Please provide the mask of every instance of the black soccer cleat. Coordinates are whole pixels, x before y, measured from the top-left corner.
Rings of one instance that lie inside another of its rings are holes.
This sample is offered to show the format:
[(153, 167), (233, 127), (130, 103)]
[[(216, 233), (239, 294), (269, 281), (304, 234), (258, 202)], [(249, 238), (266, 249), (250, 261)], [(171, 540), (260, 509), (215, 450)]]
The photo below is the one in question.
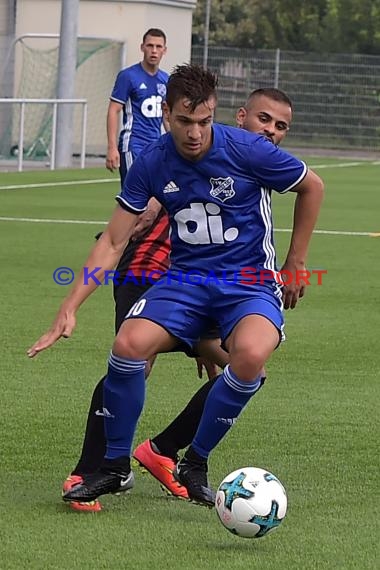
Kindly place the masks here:
[(173, 475), (176, 480), (187, 489), (190, 501), (209, 507), (214, 507), (216, 495), (215, 491), (209, 487), (207, 476), (208, 467), (206, 460), (200, 461), (192, 461), (185, 457), (178, 462), (173, 472)]
[(110, 469), (101, 468), (96, 472), (87, 477), (83, 483), (84, 484), (77, 485), (67, 492), (63, 494), (63, 501), (73, 501), (88, 502), (96, 500), (101, 495), (112, 493), (118, 493), (127, 491), (134, 486), (134, 475), (132, 471), (128, 473), (122, 473), (113, 471)]

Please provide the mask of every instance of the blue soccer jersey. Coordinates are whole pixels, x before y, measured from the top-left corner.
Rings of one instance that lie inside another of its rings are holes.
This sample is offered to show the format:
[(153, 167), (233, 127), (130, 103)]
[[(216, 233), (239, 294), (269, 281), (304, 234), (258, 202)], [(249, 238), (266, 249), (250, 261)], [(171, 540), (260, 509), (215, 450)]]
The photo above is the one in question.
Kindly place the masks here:
[(161, 134), (162, 114), (161, 105), (166, 96), (166, 86), (169, 74), (159, 69), (155, 75), (151, 75), (144, 70), (140, 62), (119, 72), (116, 79), (110, 99), (123, 105), (123, 128), (120, 134), (119, 147), (120, 152), (130, 152), (135, 156), (149, 143), (159, 138)]
[(163, 135), (159, 141), (150, 145), (139, 155), (127, 177), (121, 193), (117, 198), (122, 207), (140, 214), (145, 208), (150, 197), (154, 196), (167, 210), (171, 226), (171, 269), (177, 271), (221, 274), (231, 276), (242, 272), (245, 268), (276, 270), (271, 207), (271, 189), (281, 193), (288, 191), (303, 179), (307, 171), (305, 163), (282, 150), (261, 136), (236, 128), (214, 123), (213, 128), (214, 139), (211, 149), (201, 160), (194, 162), (188, 161), (178, 154), (170, 133)]

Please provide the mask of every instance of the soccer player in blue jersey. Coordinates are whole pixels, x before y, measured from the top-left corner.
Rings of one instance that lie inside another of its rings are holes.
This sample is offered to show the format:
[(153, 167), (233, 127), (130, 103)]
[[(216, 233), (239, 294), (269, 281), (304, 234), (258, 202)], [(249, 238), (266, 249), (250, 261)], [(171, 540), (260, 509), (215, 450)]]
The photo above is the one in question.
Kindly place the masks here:
[[(132, 441), (143, 406), (145, 393), (144, 362), (154, 354), (172, 349), (181, 341), (193, 346), (211, 319), (218, 323), (224, 344), (230, 354), (230, 361), (209, 392), (196, 435), (176, 468), (175, 477), (187, 490), (191, 500), (213, 506), (215, 495), (208, 485), (207, 460), (210, 453), (225, 435), (261, 384), (261, 371), (266, 361), (281, 341), (283, 325), (282, 308), (296, 306), (302, 286), (296, 276), (305, 266), (308, 248), (323, 196), (323, 181), (301, 161), (281, 150), (263, 137), (239, 129), (212, 123), (217, 100), (216, 76), (208, 70), (191, 64), (178, 66), (169, 79), (164, 111), (171, 131), (142, 151), (129, 171), (115, 211), (106, 230), (91, 252), (85, 264), (88, 272), (94, 271), (101, 282), (106, 271), (114, 267), (133, 229), (136, 218), (145, 209), (150, 198), (155, 197), (167, 210), (171, 225), (171, 264), (169, 277), (165, 276), (138, 301), (127, 316), (117, 335), (111, 352), (104, 396), (107, 449), (102, 467), (86, 481), (65, 495), (66, 500), (92, 501), (100, 495), (130, 488), (133, 477), (130, 464)], [(269, 188), (281, 193), (296, 191), (293, 230), (284, 268), (295, 277), (283, 296), (276, 276), (275, 256)], [(52, 326), (28, 351), (29, 358), (72, 333), (78, 308), (96, 288), (96, 281), (85, 285), (82, 272), (60, 309)]]
[[(161, 486), (175, 496), (183, 497), (183, 487), (172, 478), (178, 458), (179, 451), (186, 448), (191, 442), (196, 432), (203, 409), (205, 400), (214, 382), (214, 376), (200, 387), (183, 410), (178, 414), (174, 420), (155, 436), (145, 440), (134, 449), (133, 456), (143, 469), (148, 472), (160, 482)], [(236, 123), (238, 127), (260, 134), (276, 145), (281, 144), (289, 131), (293, 116), (292, 103), (288, 96), (282, 91), (276, 88), (258, 88), (251, 92), (243, 106), (239, 108), (236, 114)], [(83, 448), (85, 456), (94, 456), (94, 450), (99, 447), (99, 436), (97, 440), (93, 437), (94, 445)]]
[[(136, 157), (147, 144), (158, 139), (161, 134), (162, 116), (162, 105), (168, 75), (159, 68), (160, 61), (166, 52), (166, 38), (161, 29), (151, 28), (144, 34), (141, 49), (144, 55), (142, 62), (123, 70), (118, 75), (110, 99), (107, 117), (108, 150), (106, 162), (106, 167), (112, 171), (118, 167), (122, 186), (128, 170)], [(153, 204), (140, 216), (135, 228), (139, 237), (134, 236), (127, 245), (116, 268), (116, 272), (120, 277), (119, 283), (114, 282), (115, 322), (116, 333), (123, 320), (125, 315), (134, 303), (169, 266), (169, 221), (160, 204)], [(82, 453), (78, 463), (73, 471), (66, 479), (63, 486), (64, 493), (83, 481), (83, 476), (96, 470), (103, 457), (105, 447), (102, 410), (103, 406), (103, 377), (95, 388), (91, 402)], [(220, 348), (220, 340), (216, 339), (218, 332), (214, 330), (209, 332), (202, 344), (219, 365), (224, 366), (228, 361), (228, 354)], [(86, 502), (72, 502), (71, 507), (75, 510), (93, 512), (99, 511), (101, 507), (98, 501)], [(197, 356), (198, 371), (204, 366), (209, 376), (215, 377), (218, 369), (217, 365)], [(171, 478), (169, 485), (176, 493), (187, 497), (187, 491)], [(147, 378), (155, 359), (154, 355), (146, 364), (145, 373)], [(117, 138), (121, 112), (123, 112), (123, 129)], [(123, 284), (126, 272), (133, 274), (133, 279)], [(152, 274), (153, 279), (143, 280), (142, 274)]]
[[(125, 176), (126, 172), (134, 159), (147, 144), (157, 139), (161, 135), (162, 121), (162, 103), (165, 99), (168, 74), (159, 68), (160, 62), (166, 51), (166, 35), (161, 29), (151, 28), (144, 35), (140, 48), (143, 54), (143, 58), (141, 62), (121, 70), (117, 76), (110, 100), (107, 116), (107, 136), (108, 142), (106, 162), (106, 167), (110, 170), (120, 169), (121, 181)], [(121, 111), (123, 115), (123, 127), (118, 138)]]
[[(178, 458), (178, 451), (187, 447), (194, 437), (204, 405), (205, 400), (214, 382), (217, 371), (208, 367), (209, 380), (202, 385), (177, 417), (160, 433), (154, 437), (146, 440), (135, 448), (133, 456), (143, 468), (152, 474), (170, 494), (183, 498), (188, 498), (187, 490), (172, 477)], [(292, 103), (285, 93), (275, 88), (255, 89), (249, 96), (244, 106), (239, 109), (236, 116), (236, 122), (239, 127), (263, 135), (274, 144), (280, 144), (288, 132), (292, 119)], [(81, 455), (77, 464), (65, 481), (63, 488), (64, 493), (80, 483), (101, 466), (105, 450), (105, 441), (103, 421), (103, 378), (96, 386), (91, 401)], [(127, 247), (118, 266), (118, 271), (122, 277), (130, 270), (137, 280), (143, 269), (148, 274), (152, 271), (162, 273), (165, 268), (162, 261), (169, 263), (169, 239), (163, 241), (163, 237), (168, 238), (169, 222), (166, 216), (148, 232), (143, 240), (133, 242), (133, 247)], [(138, 299), (150, 286), (129, 282), (124, 286), (115, 286), (116, 334), (127, 313)], [(211, 351), (220, 344), (220, 339), (208, 339), (203, 340), (197, 350), (207, 354), (210, 360), (216, 360), (222, 368), (228, 363), (228, 355), (223, 351)], [(79, 511), (98, 512), (102, 508), (100, 502), (96, 500), (89, 503), (79, 502), (70, 502), (71, 509)], [(218, 356), (224, 356), (224, 361), (218, 360)], [(213, 336), (219, 335), (216, 330)]]

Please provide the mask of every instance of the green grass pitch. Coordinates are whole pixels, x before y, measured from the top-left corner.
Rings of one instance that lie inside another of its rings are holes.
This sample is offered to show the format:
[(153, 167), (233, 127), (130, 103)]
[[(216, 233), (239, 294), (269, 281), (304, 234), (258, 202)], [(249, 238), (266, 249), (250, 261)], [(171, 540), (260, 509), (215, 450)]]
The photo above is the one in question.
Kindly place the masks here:
[[(151, 476), (136, 473), (136, 487), (129, 496), (103, 498), (104, 511), (96, 515), (72, 513), (60, 498), (61, 485), (79, 454), (88, 403), (93, 387), (104, 372), (113, 336), (113, 305), (110, 287), (101, 287), (80, 311), (75, 334), (30, 362), (25, 350), (47, 329), (67, 289), (52, 282), (54, 268), (67, 265), (77, 271), (114, 206), (113, 197), (118, 189), (118, 178), (99, 168), (79, 171), (0, 173), (1, 305), (1, 349), (0, 566), (3, 570), (36, 569), (119, 569), (124, 568), (189, 570), (203, 569), (318, 570), (363, 570), (379, 568), (378, 534), (379, 530), (379, 430), (378, 417), (380, 357), (379, 342), (379, 238), (368, 235), (380, 233), (380, 165), (367, 161), (349, 166), (349, 161), (320, 157), (307, 160), (325, 180), (326, 196), (317, 229), (323, 231), (314, 235), (307, 265), (327, 270), (320, 287), (314, 277), (297, 309), (286, 313), (287, 340), (267, 364), (268, 380), (264, 390), (250, 403), (238, 422), (210, 458), (210, 482), (215, 486), (233, 469), (250, 465), (267, 468), (277, 475), (287, 489), (289, 504), (287, 517), (277, 532), (260, 540), (244, 540), (229, 534), (221, 525), (214, 511), (166, 497)], [(161, 430), (199, 386), (194, 362), (183, 355), (161, 355), (148, 382), (147, 400), (136, 438), (137, 443)], [(293, 195), (273, 197), (275, 226), (281, 230), (291, 228)], [(275, 233), (279, 262), (283, 259), (290, 235), (287, 231)], [(34, 220), (77, 220), (99, 222), (92, 224), (29, 221)], [(114, 178), (102, 183), (77, 183)]]

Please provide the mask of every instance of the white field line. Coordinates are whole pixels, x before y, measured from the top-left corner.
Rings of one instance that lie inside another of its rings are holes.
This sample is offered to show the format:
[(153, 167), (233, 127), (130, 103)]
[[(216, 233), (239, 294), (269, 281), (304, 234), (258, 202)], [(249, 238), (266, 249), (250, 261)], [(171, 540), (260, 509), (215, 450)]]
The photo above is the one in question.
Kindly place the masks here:
[[(57, 182), (47, 183), (18, 185), (0, 186), (0, 190), (10, 190), (49, 187), (66, 186), (76, 185), (95, 184), (115, 182), (119, 180), (112, 178), (102, 179)], [(0, 217), (0, 221), (36, 223), (71, 224), (98, 225), (107, 225), (106, 221), (80, 220), (73, 220), (30, 218)], [(333, 230), (314, 230), (314, 234), (328, 235), (363, 236), (380, 237), (380, 233), (366, 232), (357, 232)], [(365, 165), (380, 165), (380, 161), (373, 161), (369, 162), (363, 161), (358, 162), (312, 165), (312, 168), (336, 168), (353, 167)], [(292, 229), (276, 228), (275, 231), (280, 232), (286, 232), (290, 233)]]
[(54, 188), (62, 186), (72, 186), (94, 184), (110, 183), (112, 182), (119, 183), (119, 179), (117, 177), (113, 178), (87, 180), (69, 181), (55, 182), (28, 184), (16, 185), (0, 186), (0, 190), (11, 190), (24, 189), (39, 188), (50, 187)]
[(0, 216), (0, 221), (9, 222), (17, 222), (38, 223), (42, 223), (65, 224), (70, 224), (93, 225), (105, 225), (109, 222), (104, 221), (88, 220), (83, 220), (61, 219), (46, 219), (36, 218), (14, 217), (4, 217)]
[[(118, 178), (107, 178), (103, 179), (85, 180), (73, 181), (53, 182), (34, 184), (27, 184), (0, 186), (0, 190), (11, 190), (24, 189), (39, 188), (50, 187), (54, 188), (64, 186), (70, 186), (96, 184), (118, 182)], [(380, 161), (359, 161), (357, 162), (347, 162), (331, 164), (322, 164), (310, 165), (310, 168), (315, 169), (336, 168), (357, 167), (355, 166), (371, 165), (380, 166)]]
[[(109, 222), (98, 220), (83, 220), (61, 219), (26, 218), (24, 217), (8, 217), (0, 216), (0, 222), (14, 222), (37, 223), (67, 224), (92, 225), (105, 225)], [(358, 232), (334, 230), (320, 230), (314, 230), (314, 234), (327, 235), (354, 236), (359, 236), (380, 237), (380, 233), (368, 232)], [(285, 232), (289, 233), (293, 230), (289, 228), (275, 228), (275, 231), (280, 232)]]
[(380, 165), (380, 161), (361, 161), (357, 162), (350, 162), (331, 164), (309, 164), (309, 162), (308, 161), (308, 165), (312, 169), (338, 168), (354, 167), (361, 166), (378, 166)]
[[(368, 232), (355, 232), (351, 231), (329, 230), (320, 230), (316, 229), (318, 230), (314, 230), (313, 234), (325, 235), (329, 235), (352, 236), (361, 236), (380, 237), (380, 233)], [(275, 228), (274, 231), (281, 232), (291, 233), (292, 229)]]

